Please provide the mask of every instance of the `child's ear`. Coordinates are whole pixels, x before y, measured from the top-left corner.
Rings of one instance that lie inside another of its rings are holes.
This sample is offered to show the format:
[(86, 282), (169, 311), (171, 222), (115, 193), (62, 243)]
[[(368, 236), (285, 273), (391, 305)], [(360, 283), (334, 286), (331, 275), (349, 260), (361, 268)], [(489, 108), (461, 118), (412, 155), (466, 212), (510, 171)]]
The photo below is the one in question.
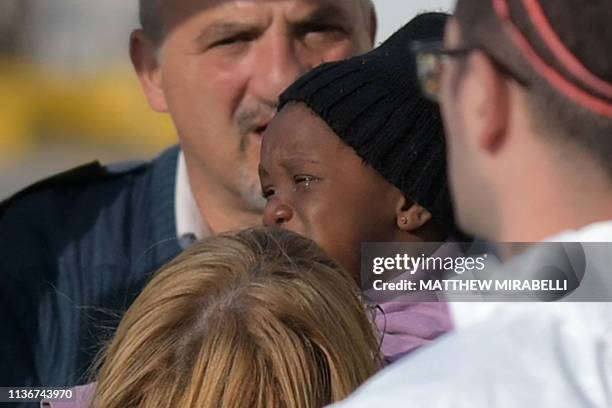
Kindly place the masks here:
[(396, 212), (396, 223), (399, 229), (407, 232), (416, 230), (422, 227), (431, 220), (432, 216), (430, 212), (420, 205), (409, 200), (402, 196)]

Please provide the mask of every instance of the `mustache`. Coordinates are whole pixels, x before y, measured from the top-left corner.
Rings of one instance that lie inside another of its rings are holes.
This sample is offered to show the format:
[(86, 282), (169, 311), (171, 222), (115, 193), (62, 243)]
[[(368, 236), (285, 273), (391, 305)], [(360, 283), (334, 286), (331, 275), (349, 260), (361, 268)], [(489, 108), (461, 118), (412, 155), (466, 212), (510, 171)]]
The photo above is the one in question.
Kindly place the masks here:
[(263, 101), (254, 106), (239, 107), (235, 115), (235, 122), (241, 138), (245, 138), (249, 133), (256, 130), (262, 126), (262, 124), (266, 124), (275, 114), (277, 107), (277, 102)]

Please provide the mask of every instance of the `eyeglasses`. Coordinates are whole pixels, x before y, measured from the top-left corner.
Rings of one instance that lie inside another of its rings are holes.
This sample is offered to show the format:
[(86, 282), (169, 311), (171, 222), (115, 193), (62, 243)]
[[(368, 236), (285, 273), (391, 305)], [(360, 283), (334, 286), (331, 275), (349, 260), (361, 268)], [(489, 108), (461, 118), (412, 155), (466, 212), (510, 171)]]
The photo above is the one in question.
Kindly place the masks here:
[[(445, 49), (442, 41), (436, 40), (431, 41), (414, 41), (411, 45), (411, 49), (415, 57), (417, 73), (421, 90), (424, 96), (428, 99), (434, 102), (439, 102), (440, 86), (440, 79), (446, 60), (452, 57), (457, 58), (466, 57), (479, 47), (475, 47), (452, 49)], [(495, 57), (484, 51), (500, 72), (524, 86), (526, 85), (526, 81), (499, 62)]]
[(440, 79), (446, 59), (450, 57), (465, 57), (473, 50), (468, 48), (460, 49), (446, 50), (442, 41), (434, 40), (436, 41), (414, 41), (411, 45), (411, 49), (415, 57), (416, 67), (421, 91), (426, 98), (435, 102), (439, 102), (440, 84)]

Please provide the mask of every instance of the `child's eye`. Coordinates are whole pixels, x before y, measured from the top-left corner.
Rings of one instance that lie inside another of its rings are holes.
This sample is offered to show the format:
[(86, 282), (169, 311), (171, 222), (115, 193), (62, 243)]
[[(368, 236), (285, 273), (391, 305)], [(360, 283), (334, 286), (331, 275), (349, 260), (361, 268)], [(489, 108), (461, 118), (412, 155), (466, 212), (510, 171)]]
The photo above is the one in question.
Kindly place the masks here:
[(262, 188), (262, 192), (263, 198), (267, 200), (272, 196), (275, 194), (275, 190), (271, 187), (266, 187), (268, 188)]
[(321, 180), (317, 177), (309, 175), (297, 175), (295, 176), (294, 177), (294, 183), (296, 186), (303, 187), (309, 187), (315, 182)]

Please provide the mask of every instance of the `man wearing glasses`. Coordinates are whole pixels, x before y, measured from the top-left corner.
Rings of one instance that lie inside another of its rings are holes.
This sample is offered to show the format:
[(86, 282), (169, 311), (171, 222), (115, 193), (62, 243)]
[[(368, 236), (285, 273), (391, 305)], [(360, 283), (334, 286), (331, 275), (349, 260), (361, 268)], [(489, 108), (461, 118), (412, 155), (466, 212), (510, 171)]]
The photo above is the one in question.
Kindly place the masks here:
[[(425, 95), (440, 101), (447, 131), (449, 174), (458, 222), (468, 232), (496, 242), (527, 242), (550, 241), (611, 243), (612, 239), (612, 37), (612, 0), (458, 0), (455, 17), (448, 23), (444, 43), (414, 43), (421, 84)], [(600, 282), (607, 292), (606, 302), (452, 304), (457, 330), (435, 344), (383, 371), (338, 407), (455, 407), (612, 406), (612, 310), (609, 269), (612, 262), (611, 251), (595, 256), (585, 244), (586, 264), (593, 270), (608, 272)], [(581, 286), (591, 278), (586, 274)]]

